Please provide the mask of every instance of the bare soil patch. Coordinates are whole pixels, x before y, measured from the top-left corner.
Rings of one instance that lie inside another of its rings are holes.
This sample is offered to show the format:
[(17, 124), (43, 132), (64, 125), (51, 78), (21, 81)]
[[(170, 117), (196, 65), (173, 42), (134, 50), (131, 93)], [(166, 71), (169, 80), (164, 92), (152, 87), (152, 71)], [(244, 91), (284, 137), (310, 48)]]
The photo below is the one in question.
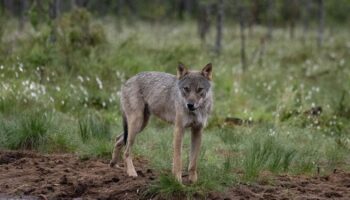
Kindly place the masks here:
[[(139, 177), (135, 178), (127, 177), (122, 169), (109, 167), (108, 160), (97, 159), (81, 160), (76, 156), (71, 154), (58, 154), (42, 155), (31, 152), (3, 151), (0, 154), (0, 189), (1, 197), (5, 197), (5, 195), (11, 195), (28, 199), (35, 197), (42, 199), (69, 199), (82, 197), (84, 199), (140, 199), (144, 197), (143, 193), (147, 188), (149, 183), (157, 177), (153, 173), (152, 169), (146, 168), (147, 163), (142, 160), (136, 159), (135, 163)], [(142, 166), (146, 167), (141, 169)]]
[(297, 200), (320, 200), (333, 199), (350, 200), (350, 174), (342, 171), (336, 171), (329, 175), (309, 177), (310, 176), (291, 176), (283, 175), (274, 177), (271, 181), (266, 182), (262, 181), (251, 185), (241, 184), (234, 187), (230, 188), (224, 193), (216, 193), (214, 192), (209, 194), (209, 199), (225, 199), (258, 200), (268, 199), (269, 200), (286, 200), (290, 199)]
[[(135, 159), (135, 164), (139, 177), (135, 178), (127, 177), (123, 169), (109, 167), (108, 160), (99, 159), (81, 160), (75, 155), (69, 154), (57, 154), (43, 155), (31, 152), (7, 151), (0, 151), (0, 199), (12, 198), (19, 199), (102, 199), (150, 199), (150, 196), (145, 196), (144, 193), (152, 182), (157, 179), (157, 173), (150, 169), (145, 160)], [(213, 192), (209, 193), (206, 199), (289, 199), (350, 199), (350, 174), (342, 171), (338, 171), (326, 176), (313, 177), (295, 176), (278, 176), (268, 183), (262, 182), (250, 185), (241, 184), (228, 189), (224, 192)], [(195, 195), (193, 199), (204, 199)], [(163, 199), (159, 196), (151, 197), (157, 199)]]

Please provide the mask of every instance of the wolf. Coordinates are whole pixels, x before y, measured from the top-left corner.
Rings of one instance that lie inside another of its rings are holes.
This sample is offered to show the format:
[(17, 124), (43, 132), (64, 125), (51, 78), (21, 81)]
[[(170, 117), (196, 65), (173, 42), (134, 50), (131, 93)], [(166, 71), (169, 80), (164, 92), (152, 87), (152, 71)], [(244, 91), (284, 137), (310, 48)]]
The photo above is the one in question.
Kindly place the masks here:
[(184, 64), (179, 63), (177, 70), (177, 76), (171, 74), (160, 72), (142, 72), (132, 77), (122, 86), (121, 93), (121, 107), (124, 133), (116, 137), (116, 141), (110, 163), (111, 168), (116, 165), (121, 157), (121, 149), (125, 145), (124, 159), (126, 172), (128, 176), (136, 177), (137, 173), (135, 170), (132, 159), (131, 150), (135, 140), (135, 136), (145, 128), (149, 119), (152, 114), (167, 122), (171, 123), (175, 125), (173, 137), (173, 161), (172, 172), (178, 182), (182, 183), (182, 161), (181, 157), (183, 136), (186, 128), (191, 129), (191, 142), (190, 157), (188, 169), (189, 173), (189, 182), (197, 182), (197, 162), (200, 151), (203, 128), (205, 127), (213, 106), (212, 77), (212, 63), (207, 64), (201, 71), (190, 71)]

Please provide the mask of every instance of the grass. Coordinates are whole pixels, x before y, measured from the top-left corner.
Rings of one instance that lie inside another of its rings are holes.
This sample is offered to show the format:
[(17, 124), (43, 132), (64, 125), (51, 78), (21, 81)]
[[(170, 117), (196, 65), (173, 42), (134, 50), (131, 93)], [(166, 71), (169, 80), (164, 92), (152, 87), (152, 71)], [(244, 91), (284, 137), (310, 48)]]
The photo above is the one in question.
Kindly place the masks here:
[(49, 113), (42, 113), (35, 112), (33, 113), (24, 113), (24, 115), (14, 121), (15, 122), (5, 123), (3, 121), (3, 132), (6, 138), (5, 144), (7, 148), (12, 149), (37, 149), (48, 141), (48, 133), (51, 127), (51, 121)]
[(244, 179), (249, 180), (253, 180), (259, 176), (260, 171), (265, 168), (274, 173), (281, 172), (286, 172), (289, 168), (295, 157), (296, 151), (293, 149), (288, 149), (281, 145), (275, 138), (270, 137), (262, 140), (260, 139), (257, 141), (253, 141), (248, 149), (247, 155), (245, 157), (243, 161), (243, 166), (245, 170)]
[[(264, 27), (255, 27), (252, 35), (247, 38), (247, 53), (249, 66), (247, 71), (242, 71), (239, 58), (239, 38), (237, 26), (228, 23), (225, 27), (222, 55), (218, 56), (212, 52), (213, 45), (209, 43), (202, 45), (196, 34), (195, 22), (157, 24), (135, 21), (133, 26), (121, 20), (118, 24), (124, 28), (118, 29), (113, 19), (102, 19), (91, 21), (91, 29), (102, 42), (93, 45), (83, 44), (83, 49), (71, 48), (77, 44), (72, 44), (67, 35), (60, 35), (57, 44), (48, 44), (48, 27), (44, 25), (34, 30), (29, 27), (19, 34), (12, 34), (17, 31), (12, 18), (3, 23), (5, 30), (0, 42), (0, 149), (30, 149), (45, 152), (76, 152), (83, 158), (95, 157), (110, 158), (113, 146), (113, 138), (122, 131), (119, 97), (121, 84), (128, 78), (141, 71), (163, 71), (174, 74), (178, 60), (197, 70), (211, 61), (214, 66), (214, 78), (215, 104), (208, 128), (204, 131), (203, 144), (198, 169), (199, 178), (198, 183), (187, 186), (178, 185), (170, 174), (172, 150), (172, 127), (158, 120), (152, 119), (148, 127), (138, 135), (132, 152), (149, 160), (152, 167), (162, 174), (150, 189), (150, 193), (161, 193), (165, 196), (181, 194), (188, 198), (197, 195), (204, 197), (210, 190), (223, 190), (227, 187), (241, 182), (250, 183), (257, 181), (265, 174), (316, 174), (319, 168), (322, 174), (337, 168), (347, 169), (350, 161), (350, 78), (350, 44), (348, 40), (348, 31), (340, 27), (336, 34), (326, 31), (323, 49), (317, 49), (314, 36), (310, 34), (306, 43), (300, 41), (297, 34), (294, 40), (286, 38), (286, 30), (277, 27), (274, 32), (274, 40), (266, 42), (265, 53), (259, 62), (252, 56), (260, 47), (260, 39), (267, 32)], [(184, 171), (187, 167), (190, 137), (186, 133), (184, 143), (183, 155)], [(251, 122), (238, 127), (224, 121), (228, 117), (234, 117)], [(322, 106), (322, 112), (319, 116), (307, 114), (316, 106)], [(69, 30), (74, 28), (74, 23), (66, 22), (71, 18), (67, 15), (60, 26), (69, 25)], [(207, 41), (214, 41), (215, 33), (211, 31)], [(104, 24), (95, 30), (93, 24)], [(33, 51), (27, 52), (33, 47)]]
[(86, 142), (92, 139), (97, 140), (102, 140), (104, 139), (111, 140), (111, 134), (110, 125), (99, 116), (95, 114), (88, 113), (88, 114), (78, 121), (79, 127), (79, 134), (81, 138), (82, 142)]

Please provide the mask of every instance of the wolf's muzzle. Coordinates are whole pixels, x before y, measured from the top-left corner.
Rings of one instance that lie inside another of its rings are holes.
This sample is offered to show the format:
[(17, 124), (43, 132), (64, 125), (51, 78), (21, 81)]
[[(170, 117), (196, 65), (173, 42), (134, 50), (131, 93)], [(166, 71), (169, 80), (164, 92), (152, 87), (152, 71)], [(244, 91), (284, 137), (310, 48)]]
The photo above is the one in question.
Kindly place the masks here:
[(195, 104), (187, 104), (187, 108), (191, 111), (195, 111), (196, 109), (194, 105)]

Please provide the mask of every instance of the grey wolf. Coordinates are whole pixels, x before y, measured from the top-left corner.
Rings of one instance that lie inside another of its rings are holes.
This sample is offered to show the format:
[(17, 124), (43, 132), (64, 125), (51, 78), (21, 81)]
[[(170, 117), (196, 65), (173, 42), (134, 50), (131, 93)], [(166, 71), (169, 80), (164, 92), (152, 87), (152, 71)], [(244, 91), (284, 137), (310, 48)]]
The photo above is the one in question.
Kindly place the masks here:
[(152, 114), (166, 121), (175, 125), (173, 137), (173, 163), (172, 172), (178, 181), (182, 182), (182, 161), (181, 156), (183, 136), (186, 128), (191, 129), (191, 142), (190, 157), (188, 169), (189, 173), (189, 182), (197, 182), (197, 162), (200, 151), (202, 133), (205, 126), (213, 105), (212, 92), (212, 63), (207, 64), (201, 71), (191, 71), (180, 62), (177, 69), (177, 76), (171, 74), (160, 72), (142, 72), (132, 77), (122, 86), (121, 93), (121, 107), (124, 131), (121, 135), (117, 136), (110, 166), (112, 167), (116, 165), (121, 157), (121, 148), (125, 145), (124, 159), (126, 171), (129, 176), (136, 177), (137, 175), (132, 160), (131, 149), (134, 142), (136, 134), (142, 131), (146, 126), (150, 116)]

